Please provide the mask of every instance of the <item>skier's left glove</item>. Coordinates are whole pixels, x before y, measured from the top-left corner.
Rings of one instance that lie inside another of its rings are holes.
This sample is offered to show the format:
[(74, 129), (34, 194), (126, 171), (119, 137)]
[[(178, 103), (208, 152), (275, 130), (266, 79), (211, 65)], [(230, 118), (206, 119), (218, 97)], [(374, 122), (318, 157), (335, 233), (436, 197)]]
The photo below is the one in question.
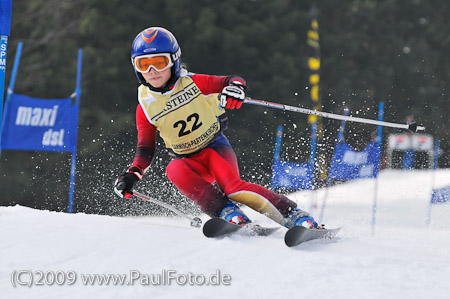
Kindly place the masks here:
[(142, 179), (143, 175), (143, 171), (139, 167), (135, 166), (131, 166), (131, 167), (122, 171), (119, 176), (115, 183), (114, 192), (122, 198), (132, 198), (133, 194), (132, 190), (136, 182)]
[(245, 99), (245, 90), (246, 86), (242, 83), (238, 81), (232, 81), (228, 86), (224, 87), (222, 91), (219, 96), (220, 104), (223, 108), (230, 109), (239, 109)]

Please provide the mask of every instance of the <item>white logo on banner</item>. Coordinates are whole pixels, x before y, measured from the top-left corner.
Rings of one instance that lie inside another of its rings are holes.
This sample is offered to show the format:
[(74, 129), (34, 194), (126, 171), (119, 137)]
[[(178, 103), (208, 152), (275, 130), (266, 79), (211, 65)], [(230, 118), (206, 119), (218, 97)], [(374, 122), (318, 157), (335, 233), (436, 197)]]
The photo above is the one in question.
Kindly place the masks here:
[(15, 124), (25, 126), (38, 126), (40, 127), (47, 126), (51, 127), (54, 126), (56, 119), (58, 107), (56, 104), (53, 108), (45, 108), (20, 106), (19, 105)]
[(368, 165), (366, 165), (361, 168), (359, 173), (359, 177), (372, 177), (373, 175), (374, 169), (374, 165), (370, 164)]
[[(55, 124), (59, 106), (56, 105), (51, 108), (43, 108), (35, 107), (19, 106), (18, 109), (15, 124), (18, 126), (47, 127), (53, 127)], [(43, 133), (42, 145), (47, 146), (64, 146), (63, 138), (65, 130), (63, 128), (57, 131), (50, 129)]]
[(357, 165), (366, 164), (368, 159), (368, 153), (366, 152), (356, 152), (346, 151), (343, 158), (343, 162), (346, 164), (351, 165)]

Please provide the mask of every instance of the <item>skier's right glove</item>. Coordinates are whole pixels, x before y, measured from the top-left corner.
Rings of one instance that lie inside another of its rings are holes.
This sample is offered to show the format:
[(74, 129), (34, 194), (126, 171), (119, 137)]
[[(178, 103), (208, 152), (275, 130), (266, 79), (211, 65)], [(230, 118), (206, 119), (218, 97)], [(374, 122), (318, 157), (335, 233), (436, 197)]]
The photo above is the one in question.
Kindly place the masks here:
[(122, 198), (132, 198), (133, 194), (132, 190), (136, 182), (142, 179), (143, 175), (143, 171), (139, 167), (135, 166), (131, 166), (131, 167), (122, 171), (119, 176), (115, 183), (114, 192)]
[(242, 83), (238, 81), (232, 81), (228, 86), (224, 87), (221, 93), (219, 94), (220, 106), (227, 109), (240, 109), (243, 102), (244, 102), (245, 98), (245, 90), (246, 86)]

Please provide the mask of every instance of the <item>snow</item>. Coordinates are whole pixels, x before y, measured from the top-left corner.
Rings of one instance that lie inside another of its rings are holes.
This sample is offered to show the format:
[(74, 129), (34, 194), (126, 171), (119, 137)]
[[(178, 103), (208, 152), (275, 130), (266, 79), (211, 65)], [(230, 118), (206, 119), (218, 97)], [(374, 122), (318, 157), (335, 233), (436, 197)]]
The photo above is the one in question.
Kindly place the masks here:
[[(81, 214), (70, 214), (38, 210), (20, 206), (0, 207), (0, 298), (243, 298), (449, 298), (450, 290), (450, 203), (433, 205), (430, 226), (425, 223), (433, 180), (436, 188), (450, 185), (450, 170), (440, 170), (434, 174), (430, 171), (388, 171), (381, 172), (378, 183), (378, 195), (375, 231), (372, 231), (372, 211), (375, 180), (369, 179), (349, 182), (316, 192), (304, 191), (289, 195), (304, 209), (310, 210), (317, 219), (325, 196), (327, 200), (323, 221), (330, 227), (342, 227), (336, 239), (330, 241), (318, 240), (303, 244), (295, 248), (287, 248), (283, 243), (284, 227), (270, 237), (247, 237), (236, 235), (217, 240), (203, 237), (201, 230), (189, 227), (189, 221), (184, 219), (155, 217), (126, 218)], [(83, 285), (82, 275), (95, 274), (121, 274), (130, 276), (132, 272), (142, 276), (131, 285)], [(77, 279), (72, 285), (18, 285), (30, 281), (31, 275), (37, 283), (41, 271), (49, 276), (59, 271), (59, 275), (76, 274)], [(199, 280), (214, 275), (223, 279), (221, 285), (182, 284), (189, 274)], [(171, 284), (153, 285), (143, 279), (171, 272)], [(249, 217), (271, 227), (276, 224), (253, 211), (247, 210)]]

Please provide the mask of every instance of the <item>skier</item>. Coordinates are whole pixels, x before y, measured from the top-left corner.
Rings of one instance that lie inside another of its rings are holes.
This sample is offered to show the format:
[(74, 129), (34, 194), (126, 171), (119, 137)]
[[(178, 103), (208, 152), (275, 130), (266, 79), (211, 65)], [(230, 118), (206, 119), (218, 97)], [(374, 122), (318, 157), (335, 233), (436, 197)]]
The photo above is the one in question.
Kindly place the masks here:
[[(138, 103), (136, 113), (136, 122), (138, 133), (137, 149), (131, 166), (121, 172), (115, 183), (114, 192), (123, 198), (131, 198), (133, 194), (132, 190), (136, 182), (142, 179), (144, 174), (149, 168), (154, 157), (157, 131), (165, 142), (165, 146), (173, 158), (166, 168), (166, 175), (184, 195), (198, 204), (203, 212), (212, 217), (221, 217), (230, 222), (242, 225), (252, 222), (234, 202), (244, 204), (288, 228), (295, 226), (317, 227), (317, 223), (308, 213), (298, 208), (296, 204), (285, 196), (273, 192), (259, 185), (246, 182), (240, 178), (236, 156), (228, 140), (223, 133), (227, 128), (228, 119), (224, 109), (239, 109), (245, 98), (246, 81), (238, 76), (216, 76), (190, 73), (181, 66), (181, 50), (173, 34), (166, 29), (159, 27), (152, 27), (144, 30), (137, 35), (132, 45), (131, 60), (140, 85), (138, 89)], [(218, 188), (213, 185), (216, 181)]]

